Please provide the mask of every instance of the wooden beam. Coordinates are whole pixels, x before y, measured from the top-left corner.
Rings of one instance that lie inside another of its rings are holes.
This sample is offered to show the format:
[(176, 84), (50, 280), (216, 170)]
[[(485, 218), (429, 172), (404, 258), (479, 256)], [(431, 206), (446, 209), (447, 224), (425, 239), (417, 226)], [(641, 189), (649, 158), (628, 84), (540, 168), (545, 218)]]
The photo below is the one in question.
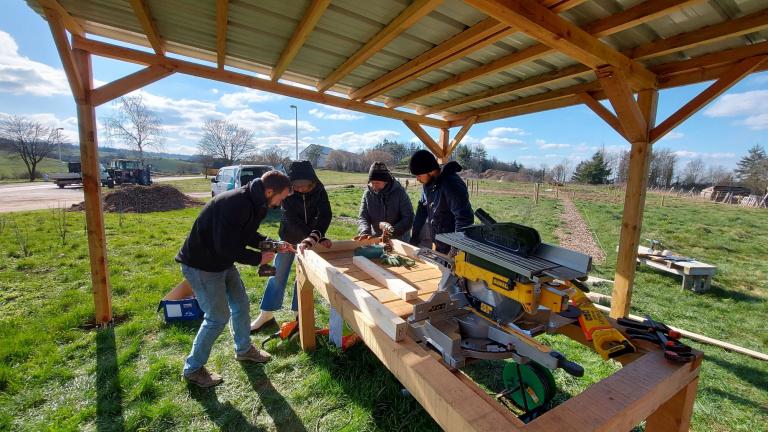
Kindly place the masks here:
[(616, 116), (603, 105), (587, 92), (584, 92), (577, 95), (582, 101), (589, 108), (610, 126), (620, 135), (626, 139), (621, 124)]
[(283, 51), (277, 63), (270, 74), (270, 78), (274, 81), (279, 79), (293, 60), (320, 19), (332, 0), (312, 0), (308, 6), (301, 21), (298, 23), (291, 37)]
[(721, 40), (755, 32), (768, 28), (768, 8), (743, 17), (726, 21), (696, 30), (665, 38), (625, 51), (632, 59), (646, 59), (660, 56), (716, 42)]
[[(732, 63), (710, 68), (692, 70), (687, 72), (659, 77), (659, 89), (665, 89), (704, 82), (717, 80), (731, 68), (737, 65), (741, 60)], [(768, 70), (768, 63), (763, 63), (755, 68), (753, 72), (759, 72)]]
[(645, 430), (649, 432), (663, 431), (664, 432), (688, 432), (690, 429), (690, 422), (696, 397), (698, 382), (698, 377), (693, 380), (670, 399), (664, 403), (652, 414), (647, 418)]
[(352, 260), (354, 265), (383, 285), (395, 294), (402, 300), (407, 301), (416, 299), (418, 295), (418, 290), (405, 281), (399, 278), (394, 274), (379, 266), (364, 256), (353, 256)]
[[(620, 121), (622, 115), (633, 116), (635, 110), (639, 112), (646, 129), (641, 140), (631, 142), (628, 178), (626, 188), (619, 244), (612, 296), (613, 301), (610, 316), (614, 318), (624, 317), (629, 314), (636, 267), (636, 259), (642, 225), (647, 185), (648, 170), (651, 157), (651, 146), (648, 138), (650, 130), (654, 124), (658, 100), (658, 92), (654, 89), (640, 91), (638, 97), (639, 103), (632, 98), (632, 104), (627, 102), (623, 104), (635, 106), (617, 111)], [(623, 124), (630, 124), (639, 121), (635, 118), (621, 122)], [(620, 99), (616, 94), (612, 94), (613, 99)], [(621, 94), (621, 89), (611, 91)], [(617, 100), (618, 105), (622, 102)]]
[(174, 71), (160, 65), (153, 65), (132, 74), (111, 82), (93, 90), (91, 97), (91, 102), (94, 106), (98, 106), (157, 81), (174, 73)]
[(161, 37), (146, 0), (129, 0), (130, 3), (139, 22), (143, 29), (145, 34), (156, 54), (161, 55), (165, 55), (165, 44)]
[(407, 7), (393, 20), (379, 32), (354, 54), (328, 76), (319, 82), (317, 88), (318, 91), (323, 92), (327, 90), (376, 53), (405, 30), (439, 6), (444, 0), (416, 0)]
[(119, 46), (82, 38), (76, 38), (74, 42), (75, 46), (96, 55), (147, 65), (162, 65), (177, 72), (278, 94), (365, 113), (402, 120), (408, 120), (435, 127), (447, 127), (449, 123), (437, 119), (366, 103), (359, 102), (336, 96), (318, 93), (314, 91), (291, 85), (281, 83), (231, 71), (214, 68), (200, 64), (154, 54)]
[(422, 115), (429, 115), (447, 109), (455, 108), (466, 104), (483, 100), (510, 93), (517, 91), (528, 89), (546, 84), (550, 84), (567, 79), (571, 79), (580, 75), (591, 73), (592, 69), (586, 66), (578, 64), (576, 65), (538, 75), (481, 92), (473, 94), (457, 99), (453, 99), (442, 103), (419, 109), (416, 111)]
[(492, 105), (455, 114), (444, 116), (445, 120), (452, 121), (460, 119), (465, 119), (472, 116), (481, 116), (488, 113), (506, 110), (506, 109), (519, 107), (533, 103), (563, 97), (572, 96), (582, 92), (598, 90), (600, 88), (598, 82), (590, 82), (541, 93), (530, 97), (520, 98), (507, 102)]
[(73, 96), (76, 102), (84, 101), (86, 97), (86, 92), (83, 86), (83, 80), (75, 63), (75, 59), (68, 38), (60, 17), (54, 10), (44, 8), (44, 11), (66, 76)]
[(435, 156), (439, 158), (443, 157), (442, 149), (435, 141), (423, 128), (418, 122), (407, 120), (403, 120), (404, 124), (414, 133)]
[(705, 0), (647, 0), (627, 9), (591, 23), (582, 28), (593, 36), (600, 38), (611, 35), (674, 13), (698, 3), (703, 3)]
[[(106, 325), (112, 321), (112, 314), (111, 291), (108, 268), (106, 241), (101, 190), (101, 171), (99, 163), (95, 107), (91, 102), (89, 97), (77, 101), (77, 111), (83, 186), (84, 190), (85, 213), (90, 262), (90, 266), (95, 309), (95, 321), (97, 325)], [(93, 86), (92, 68), (90, 55), (83, 50), (75, 49), (73, 54), (81, 81), (81, 86), (88, 96)]]
[(85, 36), (85, 32), (79, 21), (75, 18), (56, 0), (36, 0), (39, 5), (44, 9), (49, 9), (56, 13), (60, 17), (63, 27), (71, 33), (71, 34), (79, 36)]
[(598, 79), (616, 113), (616, 116), (621, 124), (626, 139), (631, 143), (647, 141), (648, 135), (648, 125), (634, 97), (629, 83), (627, 78), (622, 71), (610, 66), (606, 66), (597, 71)]
[(225, 65), (228, 27), (228, 12), (229, 0), (217, 0), (216, 5), (216, 35), (217, 57), (217, 66), (219, 69), (223, 69)]
[(653, 88), (655, 84), (655, 75), (649, 71), (642, 65), (633, 61), (602, 42), (585, 31), (544, 7), (534, 0), (466, 0), (467, 3), (503, 22), (516, 27), (545, 44), (567, 55), (588, 66), (595, 68), (609, 65), (624, 70), (635, 88)]
[(401, 84), (403, 80), (412, 79), (436, 69), (496, 42), (514, 33), (514, 30), (492, 18), (487, 18), (409, 61), (351, 93), (351, 99), (369, 100), (394, 87)]
[(315, 323), (313, 287), (306, 274), (303, 263), (299, 261), (296, 267), (296, 277), (298, 301), (298, 306), (300, 344), (303, 351), (310, 351), (315, 349), (316, 345)]
[(439, 136), (438, 146), (440, 149), (442, 156), (438, 158), (438, 163), (442, 165), (449, 161), (447, 152), (450, 144), (449, 140), (450, 134), (449, 128), (441, 128)]
[(450, 143), (448, 147), (445, 151), (445, 158), (449, 157), (456, 148), (467, 133), (477, 120), (478, 116), (472, 116), (467, 119), (462, 126), (454, 138)]
[[(762, 55), (768, 55), (768, 41), (755, 44), (703, 55), (686, 60), (661, 64), (650, 67), (658, 75), (662, 75), (666, 78), (673, 75), (698, 69), (705, 69), (730, 64), (751, 57)], [(663, 78), (659, 77), (660, 81)]]
[[(524, 104), (499, 111), (492, 112), (478, 116), (477, 123), (481, 123), (539, 112), (562, 108), (582, 104), (583, 102), (574, 94), (565, 96), (561, 95), (553, 98)], [(450, 122), (451, 127), (460, 126), (465, 119), (461, 119)]]
[(748, 75), (765, 61), (768, 57), (764, 55), (750, 58), (743, 60), (731, 68), (714, 83), (670, 116), (651, 131), (650, 137), (651, 143), (660, 139), (670, 131), (741, 80), (744, 77)]

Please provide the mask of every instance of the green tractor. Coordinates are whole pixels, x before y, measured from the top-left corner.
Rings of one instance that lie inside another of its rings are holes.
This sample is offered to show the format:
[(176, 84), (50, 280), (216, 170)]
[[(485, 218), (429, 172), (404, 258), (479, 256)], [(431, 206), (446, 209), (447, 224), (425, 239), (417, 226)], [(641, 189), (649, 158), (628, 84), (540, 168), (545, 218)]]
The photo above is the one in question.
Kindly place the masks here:
[(151, 165), (143, 165), (139, 160), (119, 159), (115, 159), (110, 162), (109, 168), (107, 170), (111, 179), (118, 185), (125, 184), (135, 184), (144, 186), (148, 186), (152, 184), (151, 175)]

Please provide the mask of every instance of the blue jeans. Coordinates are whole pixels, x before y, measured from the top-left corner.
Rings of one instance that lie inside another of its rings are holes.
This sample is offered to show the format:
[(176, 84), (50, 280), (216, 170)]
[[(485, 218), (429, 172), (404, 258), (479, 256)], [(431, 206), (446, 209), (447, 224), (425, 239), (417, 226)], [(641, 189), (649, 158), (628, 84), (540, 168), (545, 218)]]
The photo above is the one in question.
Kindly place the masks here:
[[(260, 309), (264, 311), (276, 311), (282, 308), (283, 301), (286, 287), (292, 264), (296, 255), (292, 253), (277, 253), (273, 262), (276, 269), (276, 274), (268, 279), (266, 288), (261, 302)], [(296, 289), (296, 285), (294, 282), (293, 298), (291, 306), (292, 311), (298, 311), (298, 299)]]
[(204, 320), (194, 340), (190, 354), (186, 359), (183, 372), (187, 375), (203, 367), (208, 361), (213, 344), (231, 318), (231, 330), (234, 340), (236, 354), (245, 354), (251, 347), (250, 332), (249, 299), (239, 273), (235, 266), (221, 272), (207, 272), (181, 264), (182, 272), (191, 285), (201, 309), (204, 313)]

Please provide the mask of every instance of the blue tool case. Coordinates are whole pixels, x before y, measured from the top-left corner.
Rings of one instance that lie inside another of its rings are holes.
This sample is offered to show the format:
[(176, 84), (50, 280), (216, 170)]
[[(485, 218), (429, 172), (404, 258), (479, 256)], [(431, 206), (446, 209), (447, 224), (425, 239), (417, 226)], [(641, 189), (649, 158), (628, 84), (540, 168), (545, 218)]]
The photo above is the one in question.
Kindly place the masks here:
[(204, 314), (200, 308), (197, 300), (194, 296), (177, 300), (161, 300), (156, 311), (163, 311), (165, 322), (195, 320), (202, 319)]

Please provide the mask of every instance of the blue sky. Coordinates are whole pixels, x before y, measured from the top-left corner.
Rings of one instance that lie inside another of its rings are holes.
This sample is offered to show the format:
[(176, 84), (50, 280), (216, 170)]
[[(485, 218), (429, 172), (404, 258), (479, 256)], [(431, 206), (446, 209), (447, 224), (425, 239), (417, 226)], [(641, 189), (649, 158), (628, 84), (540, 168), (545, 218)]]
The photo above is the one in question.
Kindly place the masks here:
[[(166, 151), (192, 154), (200, 137), (200, 128), (206, 119), (217, 118), (231, 120), (255, 130), (259, 146), (282, 145), (294, 155), (294, 116), (290, 104), (299, 106), (299, 148), (314, 143), (357, 152), (386, 138), (404, 141), (417, 141), (412, 133), (399, 121), (337, 109), (295, 99), (242, 88), (208, 80), (176, 74), (142, 89), (145, 101), (160, 117), (166, 128)], [(71, 143), (76, 141), (75, 107), (46, 22), (19, 0), (4, 3), (5, 12), (0, 15), (0, 115), (26, 115), (64, 129)], [(483, 144), (491, 155), (504, 160), (516, 160), (529, 167), (551, 166), (565, 159), (575, 161), (589, 157), (602, 146), (611, 151), (629, 147), (624, 140), (585, 107), (580, 106), (475, 125), (463, 142), (472, 145)], [(656, 144), (655, 148), (668, 148), (677, 153), (681, 167), (691, 159), (701, 157), (707, 165), (721, 165), (731, 169), (753, 144), (767, 145), (768, 139), (768, 71), (750, 76)], [(702, 84), (660, 92), (659, 122), (707, 86)], [(109, 82), (139, 69), (135, 65), (94, 57), (94, 73), (97, 83)], [(98, 118), (109, 116), (112, 110), (111, 103), (97, 109)], [(100, 134), (100, 145), (119, 146)], [(438, 131), (427, 128), (435, 137)]]

